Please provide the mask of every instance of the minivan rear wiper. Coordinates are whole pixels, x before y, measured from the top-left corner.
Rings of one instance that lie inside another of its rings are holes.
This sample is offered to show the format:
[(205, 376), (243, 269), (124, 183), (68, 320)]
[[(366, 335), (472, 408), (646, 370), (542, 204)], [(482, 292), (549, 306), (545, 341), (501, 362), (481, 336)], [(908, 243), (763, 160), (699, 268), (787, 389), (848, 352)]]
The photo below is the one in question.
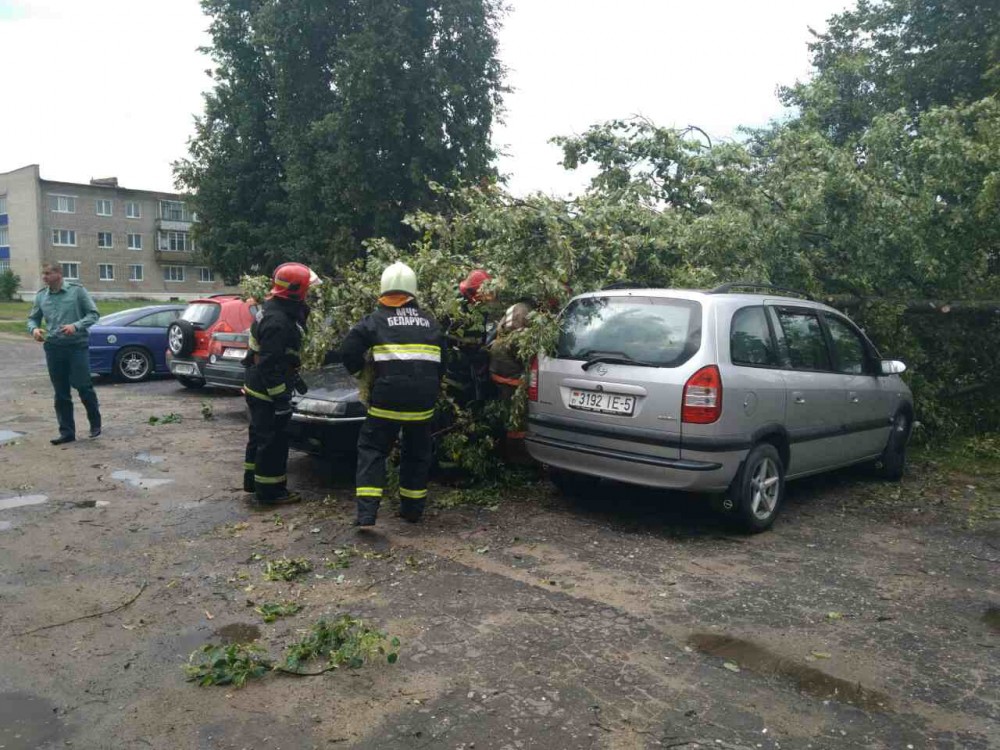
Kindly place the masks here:
[(585, 372), (598, 363), (623, 364), (635, 366), (652, 367), (658, 367), (655, 363), (647, 362), (635, 359), (622, 352), (597, 352), (590, 351), (582, 353), (589, 358), (581, 367)]

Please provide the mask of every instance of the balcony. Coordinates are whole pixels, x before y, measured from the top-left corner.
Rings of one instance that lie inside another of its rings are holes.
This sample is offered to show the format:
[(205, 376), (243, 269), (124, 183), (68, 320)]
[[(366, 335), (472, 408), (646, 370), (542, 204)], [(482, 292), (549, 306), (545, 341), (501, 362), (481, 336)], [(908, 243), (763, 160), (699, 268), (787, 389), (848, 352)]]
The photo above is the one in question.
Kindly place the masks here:
[(184, 251), (175, 251), (163, 249), (158, 249), (154, 251), (154, 258), (159, 263), (167, 265), (192, 265), (197, 262), (194, 251), (190, 250)]
[(158, 205), (158, 209), (156, 222), (158, 231), (187, 231), (196, 220), (196, 216), (191, 212), (183, 202), (161, 200)]

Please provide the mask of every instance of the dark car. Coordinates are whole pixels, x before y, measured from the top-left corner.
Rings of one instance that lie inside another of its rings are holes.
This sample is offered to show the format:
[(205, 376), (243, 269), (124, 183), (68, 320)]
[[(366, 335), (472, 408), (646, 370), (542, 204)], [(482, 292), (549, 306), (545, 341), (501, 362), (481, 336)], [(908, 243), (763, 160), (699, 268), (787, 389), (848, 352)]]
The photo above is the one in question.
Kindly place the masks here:
[(360, 400), (357, 380), (340, 364), (333, 362), (325, 365), (317, 370), (303, 373), (303, 379), (308, 387), (307, 394), (297, 394), (292, 398), (293, 414), (288, 430), (290, 447), (316, 455), (329, 456), (353, 452), (356, 448), (359, 431), (367, 413), (364, 403)]
[[(329, 456), (355, 451), (360, 426), (364, 422), (367, 411), (360, 398), (357, 382), (340, 363), (337, 352), (329, 352), (325, 365), (316, 370), (302, 372), (303, 378), (308, 390), (305, 395), (297, 393), (292, 397), (293, 415), (288, 429), (290, 446), (298, 450), (316, 455)], [(211, 336), (209, 349), (214, 352), (203, 369), (208, 385), (227, 387), (241, 387), (245, 376), (243, 360), (248, 350), (249, 333), (216, 333)]]
[[(241, 361), (246, 349), (247, 333), (257, 312), (257, 304), (233, 294), (220, 294), (208, 298), (191, 301), (178, 319), (170, 325), (167, 335), (167, 361), (170, 371), (182, 385), (188, 388), (199, 388), (209, 385), (237, 389), (242, 388), (243, 380)], [(226, 337), (238, 340), (231, 346), (227, 346)]]
[(186, 306), (182, 304), (148, 306), (117, 312), (101, 317), (89, 331), (89, 351), (91, 372), (102, 375), (111, 375), (118, 379), (129, 382), (141, 382), (154, 373), (168, 373), (169, 369), (165, 357), (168, 327), (179, 317)]

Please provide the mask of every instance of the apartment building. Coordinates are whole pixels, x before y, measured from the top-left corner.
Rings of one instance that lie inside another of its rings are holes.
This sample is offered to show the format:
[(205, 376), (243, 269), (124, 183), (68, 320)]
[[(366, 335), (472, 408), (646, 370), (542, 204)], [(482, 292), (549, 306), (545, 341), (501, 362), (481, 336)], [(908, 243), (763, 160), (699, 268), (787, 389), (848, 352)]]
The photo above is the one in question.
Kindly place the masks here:
[(38, 164), (0, 174), (0, 272), (10, 269), (21, 277), (21, 296), (27, 298), (42, 286), (40, 264), (50, 261), (62, 264), (64, 278), (80, 281), (96, 298), (135, 297), (154, 299), (185, 299), (231, 290), (200, 260), (190, 234), (195, 218), (178, 194), (122, 188), (116, 178), (91, 180), (89, 185), (41, 179)]

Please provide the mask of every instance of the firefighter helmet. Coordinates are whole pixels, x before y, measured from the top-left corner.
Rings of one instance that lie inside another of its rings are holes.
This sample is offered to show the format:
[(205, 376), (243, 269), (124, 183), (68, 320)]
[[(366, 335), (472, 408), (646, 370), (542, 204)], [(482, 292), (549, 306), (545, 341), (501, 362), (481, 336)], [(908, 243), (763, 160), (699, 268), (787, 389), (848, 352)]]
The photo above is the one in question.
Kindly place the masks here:
[(473, 300), (479, 300), (480, 289), (484, 283), (492, 278), (488, 272), (482, 269), (474, 269), (468, 275), (459, 285), (459, 291), (466, 299)]
[(415, 297), (417, 293), (417, 278), (415, 272), (407, 265), (398, 261), (384, 269), (381, 278), (381, 294), (394, 293), (405, 293)]
[(304, 301), (312, 280), (315, 275), (310, 268), (300, 263), (291, 262), (280, 265), (274, 272), (271, 294), (274, 297), (296, 301)]

